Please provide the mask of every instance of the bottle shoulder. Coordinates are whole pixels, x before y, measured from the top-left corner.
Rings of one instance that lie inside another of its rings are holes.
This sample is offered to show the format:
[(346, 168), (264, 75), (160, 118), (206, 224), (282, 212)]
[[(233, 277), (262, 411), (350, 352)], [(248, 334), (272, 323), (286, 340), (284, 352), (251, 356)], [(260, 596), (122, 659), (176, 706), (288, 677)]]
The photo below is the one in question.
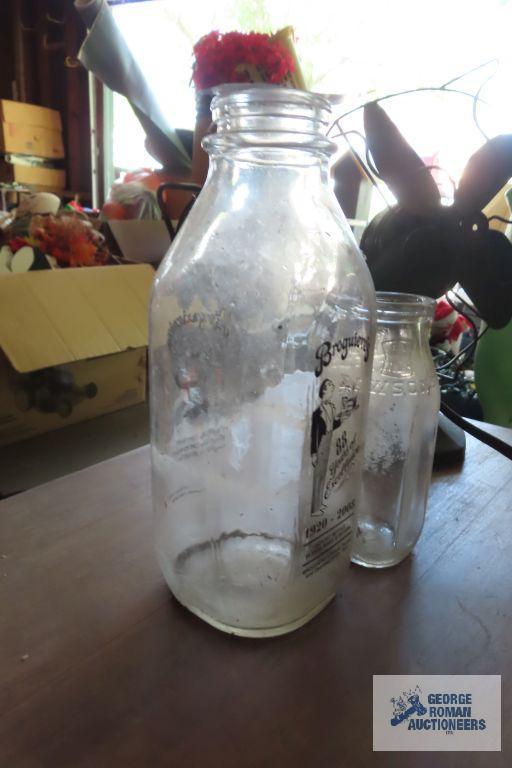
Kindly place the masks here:
[(212, 277), (248, 280), (266, 275), (270, 281), (279, 277), (284, 282), (292, 281), (304, 284), (343, 282), (359, 282), (368, 290), (373, 291), (373, 284), (363, 256), (341, 211), (333, 204), (327, 191), (320, 190), (316, 196), (297, 200), (280, 199), (262, 200), (251, 195), (243, 199), (243, 187), (234, 190), (232, 195), (218, 193), (207, 188), (203, 191), (158, 271), (157, 282), (165, 284), (195, 273), (211, 270)]

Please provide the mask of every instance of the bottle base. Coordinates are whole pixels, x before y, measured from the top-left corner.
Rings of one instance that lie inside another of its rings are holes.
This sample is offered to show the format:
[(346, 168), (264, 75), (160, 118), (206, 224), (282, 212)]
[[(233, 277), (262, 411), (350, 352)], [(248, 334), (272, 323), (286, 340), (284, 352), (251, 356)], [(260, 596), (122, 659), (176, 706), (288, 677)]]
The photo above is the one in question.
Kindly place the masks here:
[(336, 592), (345, 563), (337, 559), (309, 577), (301, 574), (302, 548), (293, 541), (260, 533), (248, 533), (237, 530), (216, 539), (200, 542), (184, 550), (172, 561), (157, 547), (157, 555), (166, 580), (176, 599), (186, 608), (213, 626), (228, 633), (249, 637), (269, 637), (287, 633), (305, 624), (324, 608)]
[(412, 547), (397, 546), (397, 531), (385, 521), (363, 520), (358, 522), (351, 559), (352, 563), (368, 568), (381, 569), (396, 566), (405, 559), (412, 551)]
[(392, 558), (385, 558), (372, 560), (363, 558), (363, 557), (353, 553), (351, 557), (351, 563), (370, 569), (382, 569), (394, 567), (404, 561), (412, 552), (407, 552)]
[(213, 627), (225, 633), (242, 637), (253, 638), (268, 638), (275, 637), (293, 632), (306, 624), (321, 612), (331, 601), (336, 595), (332, 594), (304, 616), (296, 620), (281, 626), (262, 628), (249, 628), (229, 625), (222, 622), (209, 615), (202, 610), (193, 606), (183, 603), (179, 598), (174, 595), (181, 605), (195, 615)]

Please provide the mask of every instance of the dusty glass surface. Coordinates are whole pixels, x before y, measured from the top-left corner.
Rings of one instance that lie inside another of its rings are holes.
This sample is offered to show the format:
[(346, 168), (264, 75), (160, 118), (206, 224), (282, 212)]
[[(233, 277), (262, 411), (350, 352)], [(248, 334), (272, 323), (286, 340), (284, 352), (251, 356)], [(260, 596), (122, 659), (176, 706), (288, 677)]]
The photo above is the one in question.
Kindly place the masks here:
[(318, 612), (334, 596), (350, 557), (354, 515), (359, 493), (363, 434), (373, 347), (374, 289), (369, 273), (328, 182), (328, 160), (333, 146), (324, 137), (330, 105), (324, 97), (284, 88), (255, 87), (219, 95), (212, 105), (218, 133), (204, 141), (210, 155), (210, 171), (203, 191), (159, 270), (152, 299), (150, 356), (153, 482), (156, 550), (165, 578), (177, 599), (205, 620), (226, 631), (244, 635), (273, 635), (298, 627)]
[(432, 469), (440, 399), (438, 381), (429, 345), (430, 328), (436, 304), (433, 300), (419, 296), (378, 292), (377, 297), (377, 327), (364, 461), (362, 497), (357, 518), (357, 528), (352, 557), (354, 562), (370, 567), (385, 567), (398, 563), (411, 552), (422, 530)]

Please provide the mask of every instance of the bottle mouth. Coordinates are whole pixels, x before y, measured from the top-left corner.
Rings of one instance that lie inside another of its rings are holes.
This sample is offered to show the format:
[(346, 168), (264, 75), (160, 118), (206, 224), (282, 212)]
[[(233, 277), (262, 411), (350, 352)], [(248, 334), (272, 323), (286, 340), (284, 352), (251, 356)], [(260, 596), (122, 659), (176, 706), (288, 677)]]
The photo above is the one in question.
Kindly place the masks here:
[(332, 106), (342, 100), (341, 96), (323, 94), (267, 83), (230, 83), (213, 87), (209, 91), (213, 96), (212, 109), (240, 105), (248, 106), (263, 103), (268, 110), (269, 105), (274, 105), (277, 110), (283, 109), (287, 112), (294, 107), (309, 112), (314, 109), (324, 112), (326, 121), (332, 110)]
[(259, 145), (264, 147), (277, 146), (289, 146), (294, 148), (311, 149), (322, 154), (331, 155), (336, 146), (325, 135), (330, 121), (331, 105), (336, 102), (336, 97), (269, 84), (223, 84), (212, 89), (214, 96), (211, 107), (213, 117), (218, 131), (204, 139), (204, 147), (208, 150), (222, 149), (227, 144)]
[(420, 295), (395, 292), (382, 292), (378, 291), (376, 294), (377, 302), (377, 317), (379, 321), (389, 321), (414, 320), (421, 317), (432, 321), (436, 307), (436, 301), (434, 299)]

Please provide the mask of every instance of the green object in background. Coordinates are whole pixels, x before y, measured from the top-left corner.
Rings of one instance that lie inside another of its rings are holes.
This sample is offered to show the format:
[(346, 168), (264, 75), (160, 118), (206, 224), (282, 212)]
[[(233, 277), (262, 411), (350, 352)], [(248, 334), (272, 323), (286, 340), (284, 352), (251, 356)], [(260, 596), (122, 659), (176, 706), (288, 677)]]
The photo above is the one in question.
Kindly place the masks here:
[[(483, 408), (485, 421), (507, 427), (512, 427), (512, 322), (499, 331), (489, 328), (478, 344), (475, 357), (475, 378), (478, 395)], [(512, 213), (512, 188), (506, 191), (505, 196), (510, 210)], [(507, 237), (512, 241), (512, 226), (508, 225), (506, 233)]]
[(489, 329), (478, 343), (475, 358), (475, 378), (478, 395), (483, 408), (485, 421), (507, 427), (512, 427), (512, 322), (500, 330)]

